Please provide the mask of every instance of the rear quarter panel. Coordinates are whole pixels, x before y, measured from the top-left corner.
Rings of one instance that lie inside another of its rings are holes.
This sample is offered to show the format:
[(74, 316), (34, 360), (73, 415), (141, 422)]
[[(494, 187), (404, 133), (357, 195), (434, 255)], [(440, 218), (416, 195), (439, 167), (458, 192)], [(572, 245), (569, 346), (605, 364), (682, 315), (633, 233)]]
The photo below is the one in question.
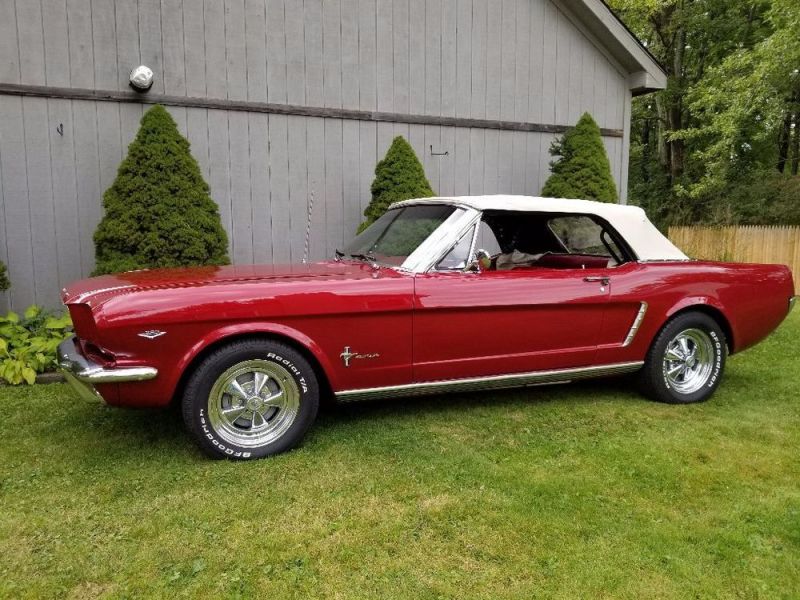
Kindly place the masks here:
[[(744, 350), (764, 339), (783, 321), (789, 310), (789, 299), (795, 292), (790, 269), (781, 265), (767, 265), (690, 261), (686, 262), (668, 262), (636, 263), (622, 267), (612, 278), (610, 304), (604, 320), (599, 352), (600, 362), (643, 360), (655, 336), (668, 320), (681, 311), (692, 309), (721, 314), (729, 325), (729, 346), (732, 353)], [(648, 304), (646, 315), (632, 344), (626, 348), (621, 346), (643, 301)]]

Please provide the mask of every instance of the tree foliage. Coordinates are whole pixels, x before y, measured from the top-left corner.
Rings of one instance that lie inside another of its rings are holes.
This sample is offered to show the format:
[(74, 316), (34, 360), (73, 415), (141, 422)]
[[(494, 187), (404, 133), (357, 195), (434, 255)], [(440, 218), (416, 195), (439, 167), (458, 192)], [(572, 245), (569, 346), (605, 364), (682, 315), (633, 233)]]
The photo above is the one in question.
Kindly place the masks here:
[(694, 127), (678, 133), (675, 137), (695, 142), (694, 158), (706, 165), (703, 174), (687, 186), (687, 194), (696, 199), (725, 192), (728, 182), (741, 179), (744, 174), (758, 174), (773, 168), (776, 172), (798, 175), (798, 160), (797, 145), (800, 134), (800, 5), (796, 0), (775, 0), (765, 16), (772, 32), (753, 46), (735, 49), (718, 65), (709, 70), (703, 80), (687, 94), (688, 103), (696, 118)]
[(209, 189), (189, 148), (189, 143), (179, 132), (173, 119), (163, 107), (156, 105), (144, 114), (136, 137), (129, 147), (127, 156), (120, 165), (116, 179), (102, 197), (105, 214), (94, 235), (97, 264), (95, 274), (161, 267), (228, 264), (227, 236), (221, 224), (218, 207), (210, 196)]
[(585, 199), (607, 202), (616, 202), (618, 198), (617, 188), (611, 174), (610, 163), (602, 139), (600, 129), (590, 114), (586, 113), (580, 119), (575, 127), (571, 128), (551, 145), (550, 154), (559, 159), (550, 163), (552, 173), (542, 189), (541, 195), (547, 197)]
[(800, 225), (800, 177), (784, 174), (774, 171), (757, 178), (751, 178), (731, 188), (726, 194), (728, 202), (715, 205), (717, 213), (711, 215), (711, 221), (715, 223), (728, 223), (733, 222), (752, 225)]
[(395, 202), (409, 199), (431, 197), (435, 194), (425, 174), (423, 167), (410, 144), (401, 136), (396, 136), (393, 141), (384, 158), (376, 164), (375, 177), (371, 186), (372, 199), (364, 212), (366, 220), (359, 228), (359, 233), (386, 212), (389, 205)]
[[(629, 198), (644, 207), (659, 225), (704, 221), (718, 223), (753, 222), (752, 207), (738, 191), (745, 189), (760, 197), (778, 188), (783, 202), (800, 202), (800, 197), (791, 196), (800, 186), (790, 180), (798, 174), (795, 166), (800, 155), (800, 98), (797, 71), (800, 66), (800, 4), (795, 0), (608, 0), (610, 4), (662, 64), (668, 75), (668, 89), (634, 99), (633, 112)], [(790, 206), (772, 207), (772, 214), (796, 215)], [(764, 222), (771, 220), (765, 213)]]
[(5, 264), (0, 260), (0, 291), (4, 291), (10, 288), (10, 282), (7, 275), (7, 268)]

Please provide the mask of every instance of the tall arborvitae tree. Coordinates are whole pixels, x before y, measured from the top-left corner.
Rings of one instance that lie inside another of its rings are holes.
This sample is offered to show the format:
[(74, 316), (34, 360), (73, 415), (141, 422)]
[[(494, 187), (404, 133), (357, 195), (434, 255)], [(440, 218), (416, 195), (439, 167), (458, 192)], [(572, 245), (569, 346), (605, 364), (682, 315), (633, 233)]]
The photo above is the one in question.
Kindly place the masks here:
[(591, 115), (585, 113), (574, 128), (569, 129), (564, 135), (553, 143), (549, 152), (559, 159), (550, 163), (552, 174), (542, 190), (541, 195), (547, 197), (582, 199), (610, 202), (618, 201), (617, 189), (611, 173), (610, 165), (601, 136), (601, 131)]
[(120, 165), (116, 179), (102, 197), (105, 214), (94, 235), (96, 250), (96, 275), (138, 269), (197, 265), (218, 265), (230, 263), (227, 253), (227, 236), (222, 226), (218, 207), (210, 196), (209, 187), (202, 177), (199, 166), (190, 153), (189, 143), (179, 132), (173, 119), (163, 107), (156, 105), (144, 114), (139, 131), (128, 149), (128, 155)]
[(416, 198), (431, 197), (435, 195), (425, 174), (424, 169), (410, 144), (401, 136), (396, 136), (393, 141), (384, 159), (378, 162), (375, 171), (375, 178), (371, 186), (372, 199), (365, 210), (364, 214), (367, 219), (359, 228), (359, 233), (386, 212), (389, 205), (398, 201)]

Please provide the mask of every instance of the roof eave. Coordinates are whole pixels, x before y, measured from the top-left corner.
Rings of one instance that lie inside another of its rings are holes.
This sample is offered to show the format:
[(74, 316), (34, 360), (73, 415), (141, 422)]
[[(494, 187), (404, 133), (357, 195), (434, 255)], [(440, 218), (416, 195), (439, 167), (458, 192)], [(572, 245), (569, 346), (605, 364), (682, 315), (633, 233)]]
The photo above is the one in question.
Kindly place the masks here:
[(661, 76), (654, 75), (646, 71), (639, 71), (629, 75), (628, 81), (630, 89), (634, 97), (667, 88), (667, 77), (665, 73), (661, 72)]
[(558, 0), (597, 39), (628, 73), (629, 88), (635, 96), (666, 88), (667, 84), (667, 74), (660, 64), (603, 0)]

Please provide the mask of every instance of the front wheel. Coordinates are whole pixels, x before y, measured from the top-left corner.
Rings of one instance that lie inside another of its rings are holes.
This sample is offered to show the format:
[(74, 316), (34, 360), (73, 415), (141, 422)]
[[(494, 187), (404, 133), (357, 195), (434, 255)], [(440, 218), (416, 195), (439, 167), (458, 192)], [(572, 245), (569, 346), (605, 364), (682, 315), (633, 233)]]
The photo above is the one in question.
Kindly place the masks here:
[(293, 348), (282, 343), (257, 339), (234, 341), (213, 352), (200, 363), (188, 380), (182, 403), (185, 424), (203, 451), (215, 458), (256, 459), (288, 450), (298, 445), (316, 417), (319, 403), (319, 387), (314, 371), (302, 355)]
[(641, 382), (644, 393), (656, 401), (677, 404), (685, 404), (705, 401), (714, 393), (721, 380), (727, 356), (726, 336), (717, 322), (708, 315), (696, 311), (680, 315), (667, 323), (662, 329), (651, 346), (641, 373)]

